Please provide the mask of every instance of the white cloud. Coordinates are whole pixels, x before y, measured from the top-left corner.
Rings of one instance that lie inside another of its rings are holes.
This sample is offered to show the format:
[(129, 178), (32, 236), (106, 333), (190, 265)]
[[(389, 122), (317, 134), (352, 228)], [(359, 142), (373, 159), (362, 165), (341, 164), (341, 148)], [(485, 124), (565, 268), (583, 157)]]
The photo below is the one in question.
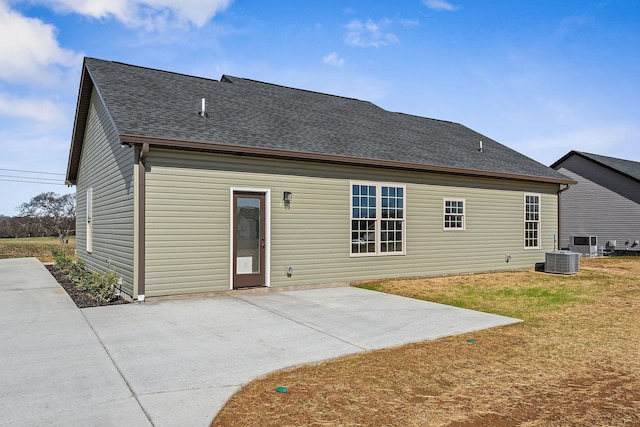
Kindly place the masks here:
[(22, 82), (26, 81), (44, 84), (51, 84), (56, 82), (59, 75), (60, 67), (70, 69), (79, 69), (82, 60), (81, 56), (72, 51), (60, 47), (56, 38), (56, 28), (37, 19), (26, 17), (10, 9), (4, 2), (0, 2), (0, 79), (15, 82)]
[(391, 20), (384, 19), (378, 23), (371, 20), (364, 22), (357, 20), (353, 20), (346, 26), (348, 33), (345, 40), (348, 45), (360, 47), (378, 47), (391, 45), (399, 42), (398, 38), (393, 33), (385, 30), (391, 25)]
[(327, 55), (323, 57), (323, 63), (340, 68), (344, 65), (344, 59), (339, 57), (339, 56), (336, 52), (332, 52)]
[(178, 1), (172, 0), (39, 0), (39, 2), (60, 12), (76, 13), (98, 19), (115, 19), (130, 27), (137, 28), (141, 27), (150, 30), (160, 30), (170, 27), (190, 25), (202, 27), (217, 13), (227, 8), (233, 0), (182, 0)]
[(60, 106), (46, 99), (23, 99), (0, 92), (0, 116), (3, 115), (34, 120), (40, 122), (50, 122), (57, 123), (65, 121), (65, 113)]
[(445, 0), (423, 0), (424, 5), (431, 9), (441, 11), (454, 11), (459, 9), (459, 7), (454, 5), (449, 2)]
[(406, 19), (402, 19), (401, 18), (400, 23), (403, 27), (408, 28), (414, 27), (419, 25), (419, 21), (415, 20)]

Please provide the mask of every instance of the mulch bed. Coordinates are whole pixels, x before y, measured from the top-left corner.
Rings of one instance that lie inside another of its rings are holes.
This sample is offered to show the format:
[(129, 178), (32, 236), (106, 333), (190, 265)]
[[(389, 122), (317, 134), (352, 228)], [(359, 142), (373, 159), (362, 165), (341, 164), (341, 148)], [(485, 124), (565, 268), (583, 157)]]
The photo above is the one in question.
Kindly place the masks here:
[(83, 308), (114, 305), (128, 304), (128, 301), (119, 296), (111, 302), (100, 302), (95, 299), (84, 291), (71, 280), (62, 272), (57, 270), (51, 265), (46, 265), (46, 267), (51, 274), (65, 290), (77, 306), (79, 308)]

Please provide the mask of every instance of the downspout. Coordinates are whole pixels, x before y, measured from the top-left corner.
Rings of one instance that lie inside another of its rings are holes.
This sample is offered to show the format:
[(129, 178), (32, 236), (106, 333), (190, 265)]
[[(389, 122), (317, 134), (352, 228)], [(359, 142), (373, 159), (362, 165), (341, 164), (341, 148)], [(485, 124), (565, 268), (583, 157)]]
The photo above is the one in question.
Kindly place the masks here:
[(138, 272), (138, 302), (143, 303), (145, 299), (145, 269), (146, 227), (145, 221), (146, 215), (146, 167), (144, 162), (149, 151), (149, 143), (143, 143), (140, 152), (138, 160), (138, 182), (139, 186), (138, 197), (138, 225)]
[(557, 201), (558, 223), (558, 245), (557, 249), (561, 249), (561, 221), (562, 217), (561, 212), (561, 193), (569, 189), (571, 185), (567, 184), (564, 188), (560, 188), (557, 192)]

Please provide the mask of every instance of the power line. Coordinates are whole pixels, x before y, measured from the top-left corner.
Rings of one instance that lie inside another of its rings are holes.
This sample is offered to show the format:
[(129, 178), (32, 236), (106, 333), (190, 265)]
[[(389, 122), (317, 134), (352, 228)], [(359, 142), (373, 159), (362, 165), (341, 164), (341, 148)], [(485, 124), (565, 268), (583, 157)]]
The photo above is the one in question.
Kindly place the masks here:
[(64, 176), (66, 174), (60, 173), (42, 172), (36, 171), (18, 170), (14, 169), (10, 169), (0, 168), (0, 171), (21, 172), (22, 173), (43, 174), (48, 175), (60, 175)]
[[(67, 184), (54, 182), (31, 181), (25, 180), (20, 180), (10, 179), (0, 178), (0, 181), (10, 182), (27, 183), (41, 184), (52, 185), (62, 185), (67, 186)], [(38, 178), (33, 178), (36, 179)]]
[(20, 176), (12, 175), (0, 175), (0, 177), (5, 178), (9, 178), (28, 179), (36, 179), (40, 181), (48, 181), (59, 182), (62, 180), (58, 179), (43, 178), (35, 177)]

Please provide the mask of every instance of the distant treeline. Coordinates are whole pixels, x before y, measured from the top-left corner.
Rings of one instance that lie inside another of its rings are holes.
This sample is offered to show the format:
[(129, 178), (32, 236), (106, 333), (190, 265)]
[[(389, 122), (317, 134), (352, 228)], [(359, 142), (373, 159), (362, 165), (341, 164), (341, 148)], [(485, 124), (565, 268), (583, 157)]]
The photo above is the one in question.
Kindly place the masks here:
[[(0, 238), (44, 237), (58, 236), (58, 232), (55, 224), (52, 220), (45, 218), (39, 218), (19, 216), (12, 217), (0, 216)], [(75, 218), (71, 223), (64, 225), (75, 231)]]

